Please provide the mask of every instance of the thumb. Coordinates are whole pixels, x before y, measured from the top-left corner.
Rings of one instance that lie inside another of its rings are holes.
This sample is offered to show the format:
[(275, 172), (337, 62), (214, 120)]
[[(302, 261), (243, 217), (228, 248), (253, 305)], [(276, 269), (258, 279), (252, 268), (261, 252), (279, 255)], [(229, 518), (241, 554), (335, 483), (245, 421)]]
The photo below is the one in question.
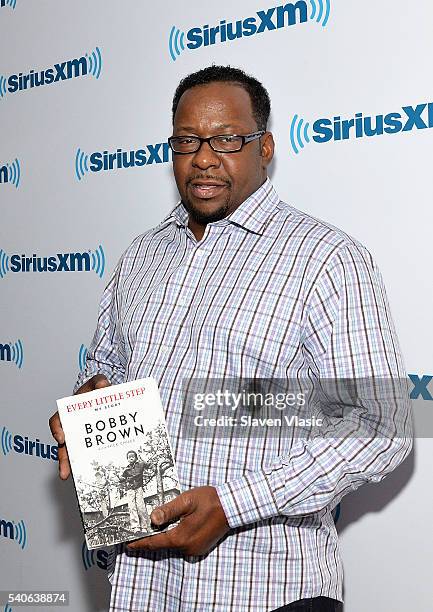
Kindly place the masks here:
[(150, 517), (153, 523), (157, 525), (161, 525), (177, 519), (191, 511), (191, 506), (189, 498), (187, 498), (182, 494), (169, 502), (154, 509), (152, 512)]

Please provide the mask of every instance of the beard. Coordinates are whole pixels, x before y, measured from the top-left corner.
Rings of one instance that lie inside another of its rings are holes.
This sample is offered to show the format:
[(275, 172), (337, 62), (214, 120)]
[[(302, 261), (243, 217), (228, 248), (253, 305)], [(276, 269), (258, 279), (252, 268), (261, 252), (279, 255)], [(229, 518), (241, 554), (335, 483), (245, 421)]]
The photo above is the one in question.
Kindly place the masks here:
[[(197, 223), (201, 225), (206, 225), (206, 224), (218, 221), (226, 217), (230, 212), (232, 208), (231, 195), (231, 183), (227, 180), (227, 193), (224, 200), (217, 210), (210, 212), (208, 212), (198, 208), (188, 197), (188, 185), (193, 180), (189, 180), (186, 186), (187, 187), (185, 197), (182, 197), (182, 202), (192, 219)], [(206, 178), (213, 178), (215, 177), (206, 176)]]
[(217, 210), (211, 213), (207, 213), (203, 211), (198, 209), (192, 204), (190, 200), (186, 198), (182, 200), (182, 204), (183, 203), (191, 218), (198, 224), (203, 225), (221, 220), (227, 216), (231, 208), (231, 203), (229, 197), (228, 197), (225, 203), (220, 206)]

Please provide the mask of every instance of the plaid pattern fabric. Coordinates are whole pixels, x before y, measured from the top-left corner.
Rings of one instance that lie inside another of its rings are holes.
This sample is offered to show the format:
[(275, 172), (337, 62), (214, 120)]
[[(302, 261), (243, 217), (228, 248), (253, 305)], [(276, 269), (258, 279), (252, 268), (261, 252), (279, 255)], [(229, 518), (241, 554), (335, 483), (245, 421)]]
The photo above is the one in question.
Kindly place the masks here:
[(102, 297), (97, 328), (88, 352), (85, 370), (79, 376), (75, 389), (96, 373), (104, 373), (113, 384), (153, 375), (159, 384), (182, 489), (211, 484), (216, 487), (231, 530), (205, 557), (189, 557), (173, 551), (127, 551), (119, 544), (109, 557), (109, 578), (112, 584), (110, 611), (264, 612), (299, 599), (321, 596), (342, 600), (342, 567), (337, 535), (331, 511), (343, 496), (363, 483), (379, 481), (403, 460), (411, 448), (410, 438), (358, 437), (298, 439), (274, 436), (236, 439), (187, 438), (181, 435), (182, 403), (182, 381), (191, 377), (278, 378), (316, 377), (347, 378), (406, 376), (380, 273), (366, 248), (345, 233), (282, 202), (268, 180), (227, 218), (207, 225), (202, 241), (197, 242), (188, 226), (188, 213), (180, 202), (159, 225), (135, 239), (123, 255)]

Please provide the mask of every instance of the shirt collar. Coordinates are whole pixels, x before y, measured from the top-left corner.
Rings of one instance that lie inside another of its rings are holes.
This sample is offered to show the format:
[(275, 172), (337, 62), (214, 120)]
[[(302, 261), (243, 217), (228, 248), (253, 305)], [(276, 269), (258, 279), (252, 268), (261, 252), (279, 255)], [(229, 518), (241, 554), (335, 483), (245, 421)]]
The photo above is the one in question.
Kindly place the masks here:
[[(252, 194), (234, 211), (230, 215), (219, 221), (212, 223), (212, 225), (225, 225), (229, 223), (233, 223), (255, 233), (263, 234), (266, 227), (269, 221), (271, 212), (279, 202), (279, 197), (269, 178), (267, 178), (265, 182)], [(180, 226), (185, 228), (188, 223), (188, 212), (180, 200), (176, 206), (163, 220), (160, 224), (160, 226), (173, 222)]]

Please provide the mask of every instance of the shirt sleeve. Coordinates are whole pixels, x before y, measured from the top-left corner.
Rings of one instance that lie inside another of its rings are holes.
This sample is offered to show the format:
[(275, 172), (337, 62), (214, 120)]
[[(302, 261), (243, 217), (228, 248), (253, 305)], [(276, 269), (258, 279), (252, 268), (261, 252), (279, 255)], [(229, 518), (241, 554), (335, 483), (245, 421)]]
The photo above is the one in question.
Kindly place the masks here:
[(238, 479), (220, 484), (216, 488), (230, 527), (234, 528), (278, 515), (297, 516), (320, 512), (337, 505), (343, 496), (367, 482), (379, 482), (405, 459), (412, 447), (412, 416), (407, 384), (407, 378), (381, 275), (369, 252), (358, 242), (343, 245), (332, 258), (315, 284), (308, 302), (308, 314), (303, 337), (303, 351), (306, 357), (308, 371), (321, 380), (362, 380), (367, 386), (373, 381), (396, 381), (392, 396), (369, 398), (363, 402), (362, 409), (352, 411), (329, 436), (298, 440), (294, 442), (288, 455), (277, 457), (261, 469), (248, 472)]
[(96, 374), (104, 374), (112, 385), (124, 382), (125, 369), (121, 359), (121, 353), (118, 340), (118, 308), (117, 291), (122, 260), (121, 259), (104, 291), (100, 302), (97, 325), (92, 341), (87, 352), (85, 368), (79, 373), (73, 392), (74, 393), (86, 382)]

